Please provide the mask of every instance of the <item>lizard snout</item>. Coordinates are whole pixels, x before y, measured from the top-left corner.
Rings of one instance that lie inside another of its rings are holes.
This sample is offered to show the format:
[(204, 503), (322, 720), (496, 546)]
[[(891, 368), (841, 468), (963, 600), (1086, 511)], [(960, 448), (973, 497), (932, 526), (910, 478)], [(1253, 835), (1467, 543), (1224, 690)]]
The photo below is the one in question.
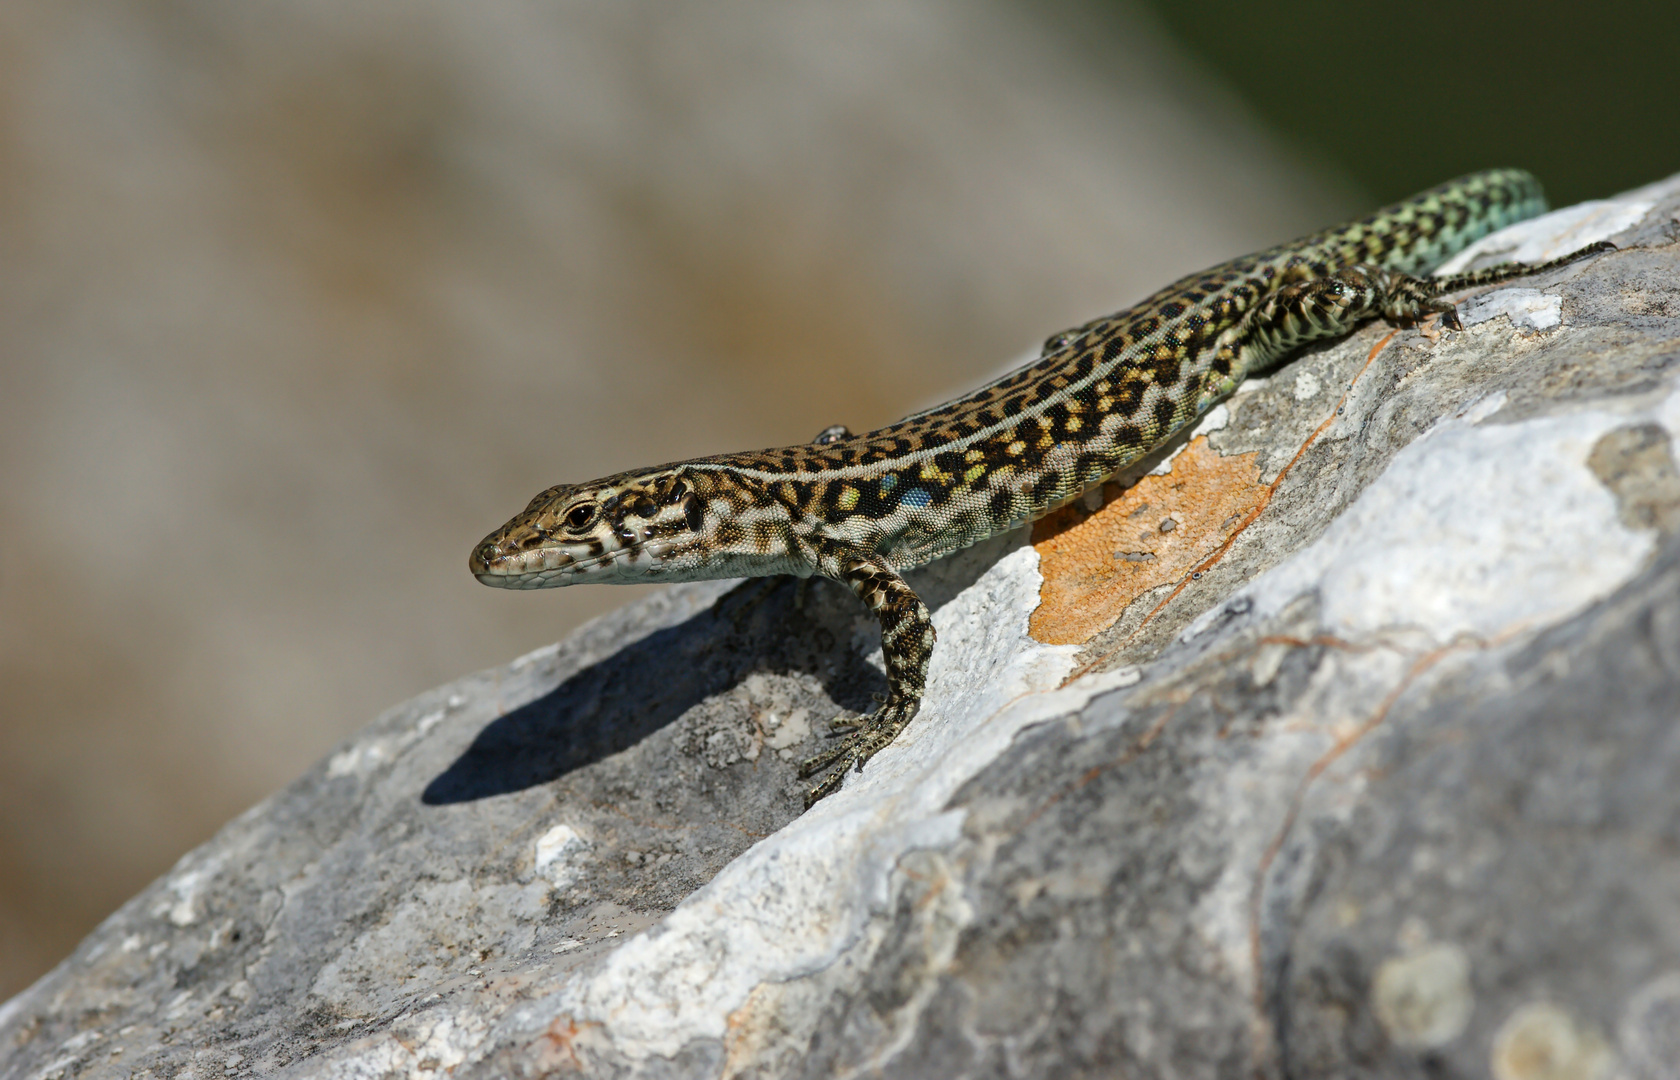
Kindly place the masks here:
[(487, 573), (491, 564), (502, 557), (502, 551), (494, 542), (485, 541), (473, 549), (469, 559), (469, 569), (476, 576)]

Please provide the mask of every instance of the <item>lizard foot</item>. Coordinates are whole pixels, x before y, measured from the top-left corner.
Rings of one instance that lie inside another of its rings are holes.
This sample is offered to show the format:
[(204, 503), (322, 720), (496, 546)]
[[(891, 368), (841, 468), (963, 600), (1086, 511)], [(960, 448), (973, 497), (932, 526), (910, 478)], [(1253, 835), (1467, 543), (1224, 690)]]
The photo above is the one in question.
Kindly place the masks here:
[(809, 789), (806, 800), (806, 809), (839, 788), (847, 772), (854, 767), (861, 772), (865, 762), (890, 743), (915, 715), (920, 703), (918, 699), (891, 697), (877, 712), (856, 719), (838, 720), (831, 723), (830, 728), (837, 733), (850, 729), (850, 734), (842, 735), (838, 744), (803, 762), (798, 771), (799, 778), (805, 779), (834, 767), (832, 771)]

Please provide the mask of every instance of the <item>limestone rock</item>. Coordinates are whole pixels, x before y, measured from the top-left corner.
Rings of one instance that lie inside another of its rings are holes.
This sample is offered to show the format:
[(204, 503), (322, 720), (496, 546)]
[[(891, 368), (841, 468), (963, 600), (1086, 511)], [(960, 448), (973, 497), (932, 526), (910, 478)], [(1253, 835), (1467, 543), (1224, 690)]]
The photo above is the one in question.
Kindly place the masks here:
[[(434, 691), (391, 711), (292, 786), (242, 816), (104, 923), (62, 966), (0, 1009), (0, 1076), (908, 1076), (1676, 1076), (1680, 1039), (1680, 482), (1672, 443), (1680, 425), (1680, 180), (1508, 229), (1482, 248), (1535, 260), (1611, 235), (1623, 250), (1473, 301), (1461, 335), (1369, 328), (1254, 381), (1138, 483), (918, 573), (941, 635), (922, 716), (837, 794), (803, 815), (795, 766), (838, 710), (863, 710), (884, 686), (874, 623), (837, 587), (679, 586), (591, 624), (558, 645)], [(1238, 502), (1211, 515), (1166, 501), (1239, 458)], [(1111, 615), (1037, 623), (1043, 567), (1055, 566), (1055, 605)]]

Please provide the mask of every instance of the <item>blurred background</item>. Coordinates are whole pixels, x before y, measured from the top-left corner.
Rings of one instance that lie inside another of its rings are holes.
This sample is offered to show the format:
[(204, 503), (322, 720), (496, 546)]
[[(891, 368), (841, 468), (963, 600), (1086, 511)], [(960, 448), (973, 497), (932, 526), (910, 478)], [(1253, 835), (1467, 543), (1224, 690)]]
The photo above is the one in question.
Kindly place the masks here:
[(9, 0), (0, 6), (0, 1000), (41, 974), (107, 913), (236, 813), (289, 780), (381, 710), (432, 685), (524, 653), (636, 593), (619, 587), (516, 595), (478, 586), (464, 569), (470, 546), (545, 486), (679, 457), (802, 441), (833, 422), (868, 429), (969, 387), (1025, 354), (1048, 333), (1126, 304), (1183, 272), (1314, 229), (1473, 168), (1512, 163), (1536, 170), (1560, 204), (1615, 192), (1680, 170), (1673, 128), (1680, 18), (1655, 5), (1329, 5), (968, 0), (763, 1), (673, 5), (636, 0), (285, 0)]

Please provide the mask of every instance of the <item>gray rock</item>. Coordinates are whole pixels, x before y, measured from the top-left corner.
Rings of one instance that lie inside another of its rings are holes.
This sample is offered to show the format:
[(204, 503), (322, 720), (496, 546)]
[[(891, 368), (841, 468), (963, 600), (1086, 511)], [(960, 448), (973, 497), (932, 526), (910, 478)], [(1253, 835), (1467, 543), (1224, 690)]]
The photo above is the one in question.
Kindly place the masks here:
[(794, 770), (836, 711), (865, 709), (884, 686), (874, 625), (839, 588), (778, 583), (676, 587), (591, 624), (558, 645), (429, 693), (388, 713), (291, 787), (250, 810), (106, 921), (63, 965), (0, 1009), (1, 1076), (718, 1076), (1674, 1076), (1680, 1044), (1680, 489), (1672, 442), (1680, 423), (1680, 181), (1512, 229), (1484, 246), (1534, 260), (1613, 233), (1624, 250), (1480, 300), (1465, 332), (1436, 338), (1374, 326), (1254, 382), (1202, 426), (1221, 455), (1252, 454), (1269, 501), (1193, 574), (1148, 589), (1083, 645), (1041, 645), (1028, 632), (1041, 585), (1039, 553), (1023, 534), (998, 538), (917, 575), (941, 633), (925, 711), (897, 742), (807, 814)]

